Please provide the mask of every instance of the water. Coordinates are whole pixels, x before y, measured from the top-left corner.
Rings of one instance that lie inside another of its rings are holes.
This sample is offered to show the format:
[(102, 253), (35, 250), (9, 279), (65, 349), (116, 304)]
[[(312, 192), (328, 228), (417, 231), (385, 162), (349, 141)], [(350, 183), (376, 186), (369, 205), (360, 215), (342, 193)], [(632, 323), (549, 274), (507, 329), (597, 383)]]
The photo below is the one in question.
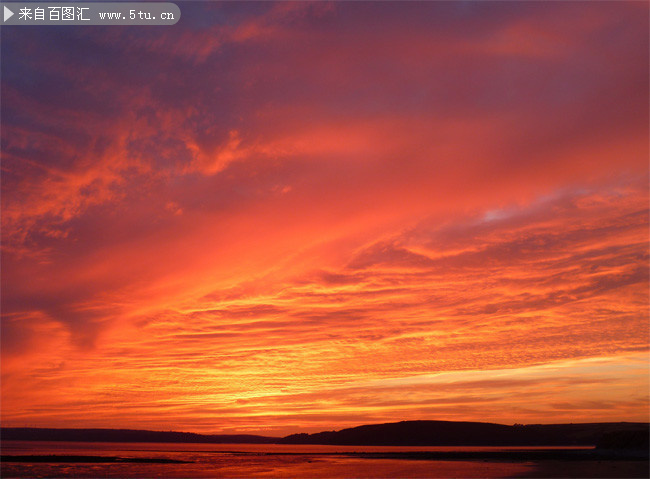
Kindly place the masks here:
[(375, 453), (431, 451), (494, 451), (515, 450), (519, 448), (459, 447), (400, 447), (289, 445), (140, 443), (102, 443), (2, 441), (2, 455), (75, 455), (138, 458), (171, 459), (190, 462), (185, 464), (125, 463), (2, 463), (2, 477), (166, 477), (201, 478), (240, 477), (345, 478), (349, 477), (362, 478), (412, 477), (431, 478), (463, 477), (476, 478), (534, 477), (538, 468), (535, 462), (422, 460), (348, 456), (344, 453)]

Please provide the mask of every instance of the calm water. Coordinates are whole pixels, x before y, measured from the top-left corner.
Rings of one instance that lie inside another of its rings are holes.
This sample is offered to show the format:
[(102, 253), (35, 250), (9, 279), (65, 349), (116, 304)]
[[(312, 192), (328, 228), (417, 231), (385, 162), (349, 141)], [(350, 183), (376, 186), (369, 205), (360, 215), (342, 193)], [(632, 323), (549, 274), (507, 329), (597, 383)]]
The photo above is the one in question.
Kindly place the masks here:
[(2, 477), (182, 477), (186, 478), (207, 477), (246, 477), (341, 478), (346, 477), (365, 478), (412, 477), (445, 478), (449, 477), (472, 478), (484, 477), (495, 478), (535, 476), (538, 468), (534, 462), (456, 461), (363, 458), (335, 454), (355, 452), (380, 452), (514, 450), (518, 448), (391, 447), (353, 446), (278, 445), (226, 444), (110, 443), (41, 442), (23, 441), (2, 441), (2, 455), (72, 455), (117, 456), (127, 458), (159, 458), (192, 461), (188, 464), (132, 464), (128, 463), (106, 464), (46, 464), (2, 463)]

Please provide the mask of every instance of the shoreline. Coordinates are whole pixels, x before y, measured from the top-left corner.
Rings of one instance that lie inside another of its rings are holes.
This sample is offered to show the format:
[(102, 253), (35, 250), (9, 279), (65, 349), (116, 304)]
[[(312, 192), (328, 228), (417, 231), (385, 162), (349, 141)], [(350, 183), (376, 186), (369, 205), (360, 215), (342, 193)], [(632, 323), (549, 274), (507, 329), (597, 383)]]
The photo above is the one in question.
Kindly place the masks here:
[[(278, 451), (261, 452), (245, 451), (214, 451), (218, 454), (265, 457), (265, 456), (346, 457), (369, 459), (413, 460), (424, 461), (485, 461), (508, 462), (526, 462), (561, 461), (565, 462), (582, 461), (619, 461), (648, 462), (648, 451), (627, 451), (599, 450), (595, 449), (553, 449), (549, 450), (529, 449), (497, 451), (392, 451), (371, 452), (367, 451), (333, 452), (314, 452), (310, 451), (300, 452)], [(4, 462), (37, 463), (117, 463), (121, 462), (162, 463), (188, 463), (184, 461), (162, 458), (136, 458), (112, 456), (76, 455), (1, 455), (0, 461)]]

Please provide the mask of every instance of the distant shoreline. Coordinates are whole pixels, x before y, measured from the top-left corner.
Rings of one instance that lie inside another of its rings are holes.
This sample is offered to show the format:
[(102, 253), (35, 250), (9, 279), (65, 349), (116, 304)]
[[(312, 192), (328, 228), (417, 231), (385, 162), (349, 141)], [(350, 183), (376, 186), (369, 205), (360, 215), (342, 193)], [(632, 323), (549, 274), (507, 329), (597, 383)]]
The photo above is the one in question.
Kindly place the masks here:
[[(623, 454), (615, 451), (603, 451), (595, 449), (523, 449), (521, 450), (470, 451), (437, 451), (353, 452), (292, 452), (288, 451), (268, 452), (233, 451), (229, 454), (238, 455), (271, 456), (336, 456), (372, 459), (455, 461), (470, 461), (474, 460), (515, 462), (528, 461), (648, 461), (648, 457), (638, 453)], [(2, 463), (18, 462), (17, 463), (186, 463), (192, 462), (161, 458), (102, 456), (70, 455), (2, 455), (0, 459)]]
[(433, 421), (404, 421), (392, 423), (367, 425), (335, 431), (329, 431), (310, 434), (295, 434), (284, 437), (273, 437), (253, 435), (210, 435), (170, 431), (157, 431), (118, 429), (67, 429), (45, 428), (0, 428), (1, 440), (88, 442), (123, 442), (233, 444), (291, 444), (381, 446), (496, 446), (500, 447), (555, 446), (596, 446), (600, 443), (601, 449), (648, 450), (649, 423), (604, 423), (525, 425), (508, 426), (499, 424), (471, 422)]
[(164, 464), (184, 464), (191, 462), (164, 458), (137, 458), (112, 456), (58, 455), (2, 455), (0, 458), (0, 463), (112, 463), (141, 463)]

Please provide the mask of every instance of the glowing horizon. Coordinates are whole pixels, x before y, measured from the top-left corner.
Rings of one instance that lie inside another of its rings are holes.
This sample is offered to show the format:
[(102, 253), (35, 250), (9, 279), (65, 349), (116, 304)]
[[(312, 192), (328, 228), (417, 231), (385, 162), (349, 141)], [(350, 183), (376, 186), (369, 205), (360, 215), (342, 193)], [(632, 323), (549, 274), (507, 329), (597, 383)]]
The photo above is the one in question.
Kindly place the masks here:
[(550, 3), (306, 3), (180, 3), (182, 19), (174, 28), (2, 28), (2, 427), (106, 427), (214, 433), (292, 434), (411, 419), (461, 420), (504, 423), (649, 421), (649, 328), (648, 5), (644, 2)]

